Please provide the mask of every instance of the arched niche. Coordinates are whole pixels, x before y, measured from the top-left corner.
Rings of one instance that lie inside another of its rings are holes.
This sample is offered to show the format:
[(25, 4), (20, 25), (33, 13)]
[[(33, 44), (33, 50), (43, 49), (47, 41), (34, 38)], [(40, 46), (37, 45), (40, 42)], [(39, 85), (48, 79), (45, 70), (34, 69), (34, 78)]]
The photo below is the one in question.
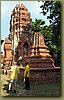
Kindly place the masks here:
[(29, 45), (27, 41), (25, 41), (23, 45), (23, 54), (25, 58), (28, 54)]

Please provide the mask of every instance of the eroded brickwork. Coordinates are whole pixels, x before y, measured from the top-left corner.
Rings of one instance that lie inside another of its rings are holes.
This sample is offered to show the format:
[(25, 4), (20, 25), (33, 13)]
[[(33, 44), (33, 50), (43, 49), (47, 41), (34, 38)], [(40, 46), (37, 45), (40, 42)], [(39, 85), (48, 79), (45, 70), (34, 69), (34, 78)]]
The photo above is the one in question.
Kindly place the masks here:
[(5, 39), (4, 50), (4, 58), (5, 56), (4, 62), (4, 66), (10, 67), (8, 66), (11, 65), (12, 57), (12, 52), (11, 54), (12, 50), (12, 45), (11, 41), (7, 38)]
[(33, 82), (33, 80), (36, 84), (36, 82), (40, 83), (43, 82), (41, 83), (48, 82), (53, 82), (57, 81), (56, 82), (60, 80), (60, 68), (56, 68), (54, 64), (54, 62), (51, 55), (50, 56), (50, 51), (48, 47), (47, 47), (45, 43), (43, 34), (39, 32), (32, 33), (31, 28), (31, 21), (32, 21), (30, 13), (26, 7), (22, 4), (18, 4), (20, 5), (16, 5), (16, 6), (13, 10), (11, 14), (10, 25), (10, 30), (9, 39), (8, 37), (5, 41), (4, 47), (5, 55), (5, 59), (4, 61), (6, 65), (7, 66), (11, 65), (12, 60), (15, 61), (17, 61), (20, 65), (21, 69), (20, 67), (20, 74), (19, 78), (23, 79), (24, 77), (23, 75), (25, 66), (25, 62), (27, 61), (30, 67), (30, 81)]

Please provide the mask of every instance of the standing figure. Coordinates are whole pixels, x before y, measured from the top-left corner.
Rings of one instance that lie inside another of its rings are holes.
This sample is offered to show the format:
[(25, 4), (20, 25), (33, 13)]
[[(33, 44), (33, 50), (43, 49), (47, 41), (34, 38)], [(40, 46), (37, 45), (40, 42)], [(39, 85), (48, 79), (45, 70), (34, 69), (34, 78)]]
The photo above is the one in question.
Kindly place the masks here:
[(30, 69), (28, 63), (26, 61), (24, 73), (24, 77), (25, 87), (23, 88), (27, 89), (30, 89), (30, 83), (29, 79), (30, 75)]
[(12, 86), (12, 88), (13, 92), (16, 93), (16, 87), (18, 76), (18, 75), (20, 71), (19, 70), (19, 66), (18, 66), (16, 61), (15, 63), (14, 61), (13, 66), (11, 66), (11, 73), (10, 78), (9, 89), (8, 89), (10, 92)]

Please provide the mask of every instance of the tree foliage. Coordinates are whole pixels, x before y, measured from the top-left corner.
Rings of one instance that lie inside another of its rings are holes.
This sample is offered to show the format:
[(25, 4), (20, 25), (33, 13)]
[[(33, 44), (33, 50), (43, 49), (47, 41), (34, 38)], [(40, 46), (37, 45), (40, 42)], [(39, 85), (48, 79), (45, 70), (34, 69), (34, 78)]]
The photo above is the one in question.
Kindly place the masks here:
[(34, 32), (41, 32), (41, 26), (45, 24), (45, 23), (46, 22), (41, 19), (35, 19), (35, 22), (32, 22), (32, 27)]
[(60, 1), (44, 1), (44, 3), (39, 7), (42, 8), (42, 12), (40, 12), (44, 14), (42, 15), (46, 15), (47, 13), (48, 12), (49, 12), (49, 16), (46, 17), (48, 18), (50, 22), (50, 26), (52, 29), (52, 31), (54, 35), (53, 36), (53, 40), (52, 38), (53, 44), (55, 44), (59, 49), (60, 41)]
[[(58, 57), (60, 53), (59, 54), (60, 48), (60, 31), (61, 33), (60, 27), (61, 23), (60, 22), (60, 18), (61, 14), (60, 16), (61, 11), (60, 13), (61, 10), (60, 1), (43, 1), (42, 5), (40, 7), (42, 10), (41, 14), (42, 13), (45, 17), (48, 12), (49, 14), (47, 17), (48, 20), (49, 18), (50, 24), (48, 28), (51, 28), (52, 32), (53, 33), (45, 33), (46, 35), (46, 39), (47, 37), (46, 41), (47, 39), (48, 41), (47, 41), (49, 45), (50, 43), (49, 47), (50, 46), (54, 53), (58, 55), (56, 56)], [(50, 42), (48, 39), (48, 38), (51, 37), (51, 40)], [(51, 34), (51, 36), (49, 35)]]

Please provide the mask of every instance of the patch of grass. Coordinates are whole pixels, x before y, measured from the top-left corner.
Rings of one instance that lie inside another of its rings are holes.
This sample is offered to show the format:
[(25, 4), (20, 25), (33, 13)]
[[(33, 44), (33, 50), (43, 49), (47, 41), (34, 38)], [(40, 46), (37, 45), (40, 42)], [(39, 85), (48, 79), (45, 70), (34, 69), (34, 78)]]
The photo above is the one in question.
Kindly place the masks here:
[[(23, 80), (18, 80), (17, 85), (17, 93), (15, 94), (12, 92), (9, 93), (8, 96), (25, 96), (23, 97), (28, 96), (35, 96), (48, 97), (55, 97), (60, 96), (61, 92), (61, 90), (60, 83), (55, 83), (41, 84), (32, 84), (30, 85), (30, 89), (28, 90), (23, 89), (24, 85), (24, 84)], [(5, 85), (3, 84), (7, 84), (6, 81), (7, 78), (8, 80), (8, 76), (6, 75), (4, 75), (0, 76), (4, 78), (0, 78), (3, 80), (1, 80), (2, 84), (2, 87)], [(5, 95), (6, 97), (6, 90), (2, 90), (4, 89), (2, 88), (1, 89), (2, 95), (4, 96)]]
[[(25, 96), (27, 94), (27, 96), (50, 96), (48, 97), (52, 96), (56, 96), (54, 97), (59, 96), (60, 96), (61, 92), (61, 90), (60, 83), (50, 83), (46, 84), (31, 84), (30, 88), (31, 86), (30, 90), (29, 90), (26, 92), (25, 90), (25, 94), (24, 94), (23, 95), (21, 91), (23, 91), (23, 94), (24, 92), (22, 89), (20, 89), (20, 96)], [(18, 83), (18, 88), (21, 88), (24, 86), (23, 82), (19, 80)]]

